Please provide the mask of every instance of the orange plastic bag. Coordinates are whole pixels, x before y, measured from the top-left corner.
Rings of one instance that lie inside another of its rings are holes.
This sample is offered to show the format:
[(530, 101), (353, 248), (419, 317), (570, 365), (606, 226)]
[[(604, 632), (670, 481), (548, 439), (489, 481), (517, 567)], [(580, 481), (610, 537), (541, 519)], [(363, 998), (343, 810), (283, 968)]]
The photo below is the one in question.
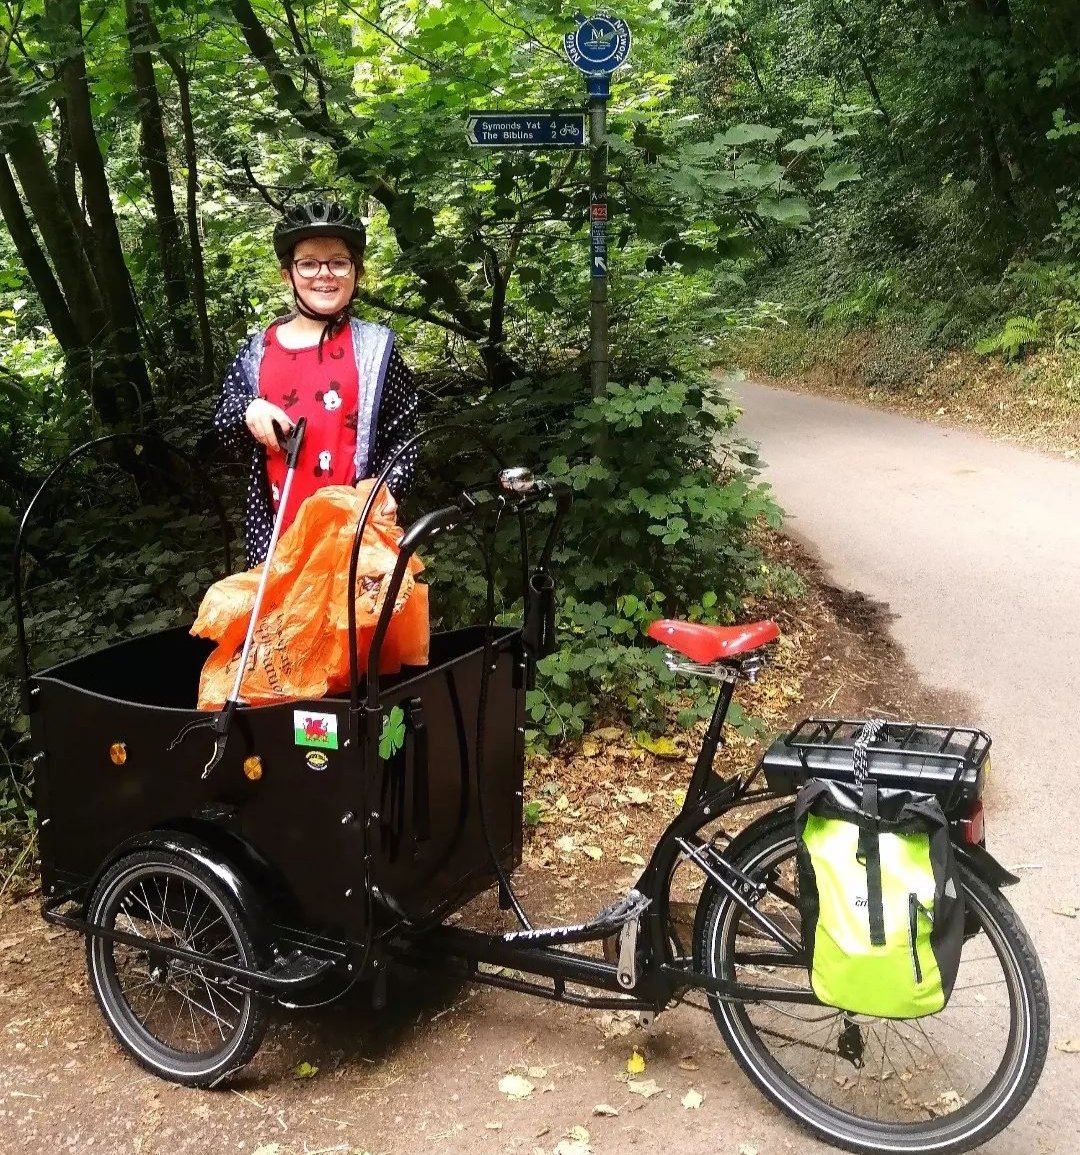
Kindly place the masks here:
[[(356, 486), (326, 486), (304, 501), (293, 524), (283, 533), (271, 562), (267, 584), (239, 701), (254, 705), (320, 697), (346, 690), (349, 683), (348, 626), (348, 571), (355, 530), (374, 481), (365, 481)], [(219, 642), (202, 670), (198, 700), (199, 709), (219, 709), (231, 693), (261, 573), (261, 566), (216, 582), (205, 595), (191, 634)], [(397, 557), (403, 531), (396, 523), (396, 502), (384, 486), (366, 526), (358, 560), (356, 610), (359, 668), (365, 671), (371, 640)], [(414, 579), (424, 566), (415, 556), (410, 558), (380, 655), (380, 673), (397, 673), (403, 665), (426, 665), (429, 652), (428, 588)]]

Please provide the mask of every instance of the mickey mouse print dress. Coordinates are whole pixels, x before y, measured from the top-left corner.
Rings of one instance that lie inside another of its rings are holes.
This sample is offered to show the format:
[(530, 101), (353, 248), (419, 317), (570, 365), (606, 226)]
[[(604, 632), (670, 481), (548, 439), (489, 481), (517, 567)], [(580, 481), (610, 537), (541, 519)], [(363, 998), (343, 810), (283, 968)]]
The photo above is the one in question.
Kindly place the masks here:
[[(361, 477), (377, 476), (391, 457), (414, 435), (417, 401), (412, 375), (396, 349), (393, 331), (355, 319), (319, 348), (288, 349), (276, 336), (277, 324), (247, 340), (226, 377), (213, 422), (227, 448), (254, 447), (244, 520), (248, 568), (264, 561), (286, 474), (284, 454), (266, 452), (246, 430), (246, 407), (259, 395), (286, 411), (294, 423), (303, 415), (308, 422), (283, 524), (287, 529), (305, 498), (325, 484), (352, 485)], [(415, 446), (401, 454), (386, 483), (396, 499), (401, 500), (411, 487), (416, 455)]]

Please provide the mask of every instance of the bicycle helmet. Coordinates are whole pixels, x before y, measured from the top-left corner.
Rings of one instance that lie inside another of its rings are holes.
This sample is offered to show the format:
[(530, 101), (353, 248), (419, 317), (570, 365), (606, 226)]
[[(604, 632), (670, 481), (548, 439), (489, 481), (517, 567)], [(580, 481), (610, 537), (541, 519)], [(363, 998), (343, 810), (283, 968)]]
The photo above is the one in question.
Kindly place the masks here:
[(338, 202), (325, 202), (319, 200), (289, 208), (274, 228), (273, 243), (277, 258), (284, 263), (299, 242), (312, 237), (336, 237), (344, 241), (359, 257), (363, 256), (366, 243), (366, 233), (363, 223)]

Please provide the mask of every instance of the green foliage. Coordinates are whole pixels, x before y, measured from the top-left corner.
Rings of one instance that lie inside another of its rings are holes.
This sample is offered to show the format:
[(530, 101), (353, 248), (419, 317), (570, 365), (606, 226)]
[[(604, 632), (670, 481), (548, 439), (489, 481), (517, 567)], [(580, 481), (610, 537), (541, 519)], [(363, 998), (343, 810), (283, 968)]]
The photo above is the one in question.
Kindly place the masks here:
[[(882, 362), (872, 372), (889, 389), (919, 376), (919, 351), (933, 355), (943, 348), (965, 344), (1015, 359), (1037, 344), (1072, 350), (1076, 336), (1080, 221), (1075, 190), (1080, 176), (1076, 115), (1080, 89), (1080, 9), (1061, 0), (1046, 4), (1023, 0), (987, 4), (874, 2), (737, 0), (720, 8), (699, 9), (692, 21), (690, 84), (701, 99), (703, 132), (736, 118), (777, 128), (789, 151), (830, 130), (836, 139), (822, 157), (827, 166), (806, 196), (813, 210), (807, 227), (770, 240), (743, 269), (749, 296), (766, 297), (785, 306), (792, 327), (774, 332), (773, 361), (829, 360), (836, 343), (816, 331), (883, 329)], [(826, 203), (814, 200), (820, 189), (836, 191)]]
[(1009, 317), (1001, 331), (992, 337), (979, 341), (976, 345), (976, 351), (984, 355), (1000, 353), (1008, 360), (1014, 360), (1041, 340), (1037, 321), (1029, 317), (1021, 315)]

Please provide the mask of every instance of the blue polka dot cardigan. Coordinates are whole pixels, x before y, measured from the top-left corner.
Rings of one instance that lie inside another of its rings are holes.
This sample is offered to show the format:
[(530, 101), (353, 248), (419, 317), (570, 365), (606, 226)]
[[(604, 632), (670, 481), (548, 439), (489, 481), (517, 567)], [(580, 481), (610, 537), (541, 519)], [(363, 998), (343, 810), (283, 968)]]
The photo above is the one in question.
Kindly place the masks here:
[[(388, 328), (353, 318), (350, 323), (353, 347), (361, 388), (354, 476), (364, 478), (378, 475), (397, 450), (415, 434), (418, 401), (412, 375), (395, 346), (395, 334)], [(265, 345), (265, 330), (251, 335), (241, 347), (224, 380), (213, 423), (225, 447), (232, 452), (251, 451), (251, 467), (245, 505), (244, 528), (248, 569), (265, 561), (274, 522), (266, 466), (266, 449), (253, 438), (245, 422), (246, 409), (258, 395), (259, 372)], [(417, 453), (415, 446), (402, 455), (386, 480), (395, 498), (400, 501), (412, 486)]]

